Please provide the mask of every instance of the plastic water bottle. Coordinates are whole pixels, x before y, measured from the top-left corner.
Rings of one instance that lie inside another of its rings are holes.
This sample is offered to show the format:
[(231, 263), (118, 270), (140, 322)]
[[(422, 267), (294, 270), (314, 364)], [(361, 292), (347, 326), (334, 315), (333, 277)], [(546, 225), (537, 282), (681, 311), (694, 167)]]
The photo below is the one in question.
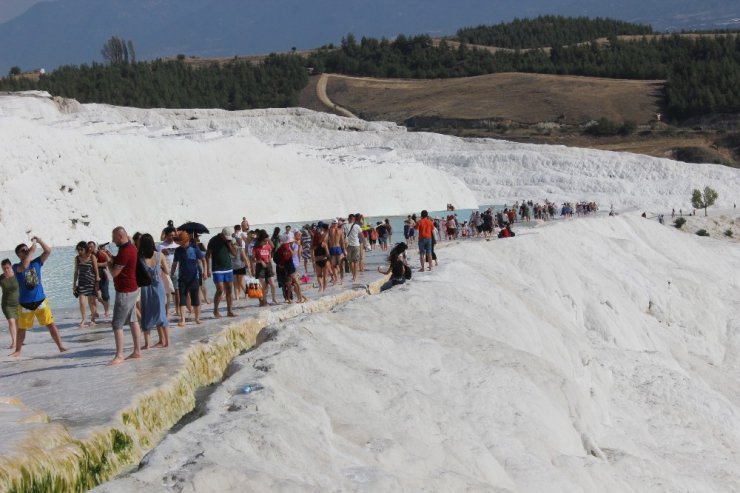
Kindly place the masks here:
[(253, 384), (248, 384), (243, 387), (241, 393), (245, 394), (249, 394), (253, 392), (261, 390), (264, 388), (261, 384), (257, 383), (251, 383)]

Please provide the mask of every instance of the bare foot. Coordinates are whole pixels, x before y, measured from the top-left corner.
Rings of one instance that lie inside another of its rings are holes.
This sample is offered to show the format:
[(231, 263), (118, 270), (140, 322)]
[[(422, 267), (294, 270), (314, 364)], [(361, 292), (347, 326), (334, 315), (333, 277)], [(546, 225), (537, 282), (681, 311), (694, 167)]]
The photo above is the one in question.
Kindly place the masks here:
[(165, 347), (163, 343), (161, 341), (157, 343), (152, 347), (157, 348), (161, 348)]
[(83, 321), (82, 320), (79, 324), (79, 328), (84, 328), (88, 327), (88, 324)]
[(120, 364), (124, 362), (125, 361), (123, 357), (120, 357), (118, 356), (109, 362), (107, 366), (111, 366)]
[(110, 318), (110, 315), (107, 311), (104, 315), (105, 318)]
[(185, 322), (184, 320), (180, 320), (178, 323), (178, 327), (183, 327), (185, 326)]
[(229, 317), (236, 317), (237, 315), (232, 312), (228, 312), (227, 315)]
[(201, 324), (201, 320), (199, 319), (195, 319), (194, 323), (198, 325)]
[(141, 358), (141, 353), (139, 352), (132, 352), (127, 358), (126, 356), (127, 361), (129, 359), (137, 359)]
[(8, 356), (14, 357), (18, 358), (21, 354), (21, 352), (20, 351), (16, 351), (12, 353)]
[(220, 313), (214, 310), (213, 314), (214, 316), (214, 318), (221, 318), (221, 317)]
[(149, 346), (147, 345), (145, 345), (140, 349), (145, 350), (149, 349)]
[(65, 346), (61, 346), (60, 348), (59, 346), (59, 351), (62, 352), (66, 352), (68, 350)]
[(14, 349), (15, 347), (15, 342), (12, 342), (11, 345), (8, 346), (7, 349)]

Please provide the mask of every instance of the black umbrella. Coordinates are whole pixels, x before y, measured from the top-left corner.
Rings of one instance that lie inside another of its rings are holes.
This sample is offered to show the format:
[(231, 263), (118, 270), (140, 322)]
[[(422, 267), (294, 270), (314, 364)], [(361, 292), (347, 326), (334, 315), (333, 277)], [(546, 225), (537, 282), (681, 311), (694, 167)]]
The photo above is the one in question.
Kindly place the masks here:
[(187, 222), (182, 225), (176, 229), (180, 230), (198, 234), (208, 234), (209, 231), (203, 224), (195, 222)]

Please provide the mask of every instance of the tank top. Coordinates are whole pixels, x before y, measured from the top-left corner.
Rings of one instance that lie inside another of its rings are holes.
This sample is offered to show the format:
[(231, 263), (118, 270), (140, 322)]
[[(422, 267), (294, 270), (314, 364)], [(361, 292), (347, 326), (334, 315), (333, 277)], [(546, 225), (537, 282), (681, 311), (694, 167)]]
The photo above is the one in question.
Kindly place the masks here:
[(236, 255), (231, 257), (232, 263), (232, 270), (238, 270), (246, 267), (243, 259), (242, 252), (246, 249), (238, 244), (235, 248), (236, 252)]
[(81, 290), (81, 291), (85, 288), (92, 288), (93, 292), (95, 291), (95, 273), (91, 256), (87, 261), (80, 261), (78, 257), (78, 286)]

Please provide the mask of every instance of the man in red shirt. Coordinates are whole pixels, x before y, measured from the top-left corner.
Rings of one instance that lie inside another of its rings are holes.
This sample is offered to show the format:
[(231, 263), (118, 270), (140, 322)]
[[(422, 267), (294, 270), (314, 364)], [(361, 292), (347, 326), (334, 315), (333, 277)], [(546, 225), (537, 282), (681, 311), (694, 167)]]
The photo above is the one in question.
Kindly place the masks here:
[(434, 225), (432, 221), (428, 217), (428, 212), (424, 209), (421, 213), (421, 219), (417, 222), (415, 227), (418, 231), (418, 243), (421, 265), (421, 271), (424, 271), (425, 265), (425, 258), (428, 264), (428, 270), (432, 271), (432, 240)]
[(140, 345), (140, 328), (136, 314), (136, 301), (139, 293), (139, 289), (136, 279), (136, 266), (138, 259), (138, 253), (136, 248), (130, 240), (126, 230), (121, 226), (117, 226), (112, 233), (112, 240), (118, 247), (118, 253), (115, 258), (106, 249), (107, 264), (113, 280), (116, 293), (114, 305), (112, 325), (115, 337), (116, 355), (109, 365), (121, 364), (124, 360), (123, 349), (124, 343), (123, 328), (125, 324), (129, 324), (133, 340), (133, 351), (126, 359), (141, 358)]

